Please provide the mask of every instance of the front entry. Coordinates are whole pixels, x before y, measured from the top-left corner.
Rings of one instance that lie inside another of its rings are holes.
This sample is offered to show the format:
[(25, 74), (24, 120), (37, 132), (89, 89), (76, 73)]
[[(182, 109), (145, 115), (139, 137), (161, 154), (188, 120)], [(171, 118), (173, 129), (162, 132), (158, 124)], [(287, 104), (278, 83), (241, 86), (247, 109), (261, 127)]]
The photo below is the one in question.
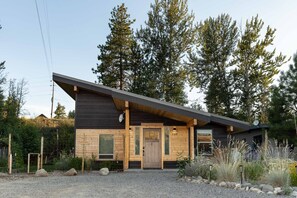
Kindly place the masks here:
[(144, 128), (143, 131), (144, 144), (143, 151), (143, 168), (161, 168), (161, 129), (159, 128)]

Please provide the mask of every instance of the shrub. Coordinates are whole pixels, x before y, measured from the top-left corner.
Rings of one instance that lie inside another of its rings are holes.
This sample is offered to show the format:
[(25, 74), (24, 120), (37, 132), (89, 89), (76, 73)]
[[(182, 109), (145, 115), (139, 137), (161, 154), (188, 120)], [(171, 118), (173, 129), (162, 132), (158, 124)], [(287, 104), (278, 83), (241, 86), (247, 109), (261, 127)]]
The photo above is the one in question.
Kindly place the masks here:
[(297, 165), (297, 162), (293, 162), (295, 163), (291, 163), (289, 166), (290, 180), (291, 186), (297, 186), (297, 175), (295, 166)]
[(218, 180), (223, 181), (225, 181), (234, 182), (238, 180), (238, 170), (239, 164), (237, 163), (232, 164), (230, 163), (220, 163), (222, 164), (218, 164), (214, 167), (216, 168), (217, 176)]
[(248, 181), (257, 181), (263, 176), (264, 172), (264, 165), (262, 163), (258, 162), (249, 162), (244, 165), (244, 170), (245, 180)]
[[(200, 176), (205, 179), (209, 179), (210, 172), (209, 169), (209, 163), (200, 162), (203, 160), (197, 161), (196, 159), (195, 161), (188, 163), (185, 167), (184, 172), (186, 176), (196, 176), (194, 177)], [(217, 172), (215, 168), (212, 169), (211, 178), (212, 180), (216, 180), (217, 176)]]
[(285, 187), (289, 185), (290, 177), (290, 175), (288, 171), (284, 170), (285, 171), (279, 171), (281, 170), (273, 169), (275, 170), (271, 170), (268, 174), (265, 175), (264, 180), (264, 181), (273, 186), (278, 187)]
[(0, 161), (0, 167), (7, 167), (7, 158), (1, 158)]
[(76, 168), (74, 169), (79, 170), (81, 169), (82, 162), (82, 158), (78, 158), (78, 157), (73, 158), (67, 157), (68, 158), (63, 158), (59, 160), (55, 163), (55, 169), (58, 170), (68, 170), (72, 168)]
[(179, 177), (185, 176), (185, 166), (191, 162), (190, 158), (188, 157), (182, 156), (182, 153), (178, 153), (177, 156), (178, 156), (177, 158), (178, 174)]

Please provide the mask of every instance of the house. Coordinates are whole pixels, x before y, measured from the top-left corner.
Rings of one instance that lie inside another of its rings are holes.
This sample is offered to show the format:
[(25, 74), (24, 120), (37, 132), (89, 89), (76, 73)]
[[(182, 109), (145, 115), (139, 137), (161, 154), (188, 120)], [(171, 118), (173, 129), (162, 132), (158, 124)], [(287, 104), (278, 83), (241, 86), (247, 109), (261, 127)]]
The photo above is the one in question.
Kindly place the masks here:
[(75, 100), (75, 155), (79, 157), (83, 156), (87, 158), (95, 157), (99, 161), (115, 161), (123, 163), (124, 170), (132, 168), (139, 168), (143, 169), (148, 168), (167, 168), (176, 167), (176, 161), (179, 156), (189, 156), (192, 160), (197, 154), (212, 155), (213, 150), (212, 143), (214, 139), (219, 140), (223, 143), (227, 141), (227, 135), (250, 130), (251, 126), (249, 123), (214, 114), (196, 110), (151, 98), (108, 87), (66, 76), (54, 73), (53, 80), (71, 97)]

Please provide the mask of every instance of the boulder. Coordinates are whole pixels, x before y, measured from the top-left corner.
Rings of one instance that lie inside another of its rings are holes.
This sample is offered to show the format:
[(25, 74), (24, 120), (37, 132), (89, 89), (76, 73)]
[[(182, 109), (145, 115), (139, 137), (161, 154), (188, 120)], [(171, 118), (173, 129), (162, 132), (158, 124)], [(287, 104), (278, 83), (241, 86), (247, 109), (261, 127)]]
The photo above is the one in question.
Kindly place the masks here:
[(63, 174), (65, 175), (63, 176), (73, 176), (77, 175), (77, 171), (73, 168), (72, 168)]
[(217, 184), (218, 183), (213, 180), (211, 180), (210, 185), (212, 185), (216, 186)]
[(47, 177), (48, 175), (47, 171), (43, 169), (39, 169), (41, 170), (37, 170), (35, 174), (35, 176), (40, 177)]
[[(99, 174), (103, 176), (107, 176), (109, 173), (109, 169), (107, 168), (102, 168), (99, 170)], [(190, 180), (191, 180), (191, 179), (190, 178)]]
[(245, 183), (244, 184), (243, 182), (242, 187), (247, 187), (251, 188), (252, 186), (252, 184), (247, 182)]
[(226, 182), (223, 181), (219, 183), (219, 186), (222, 187), (227, 187), (227, 186)]
[(6, 173), (4, 173), (0, 172), (0, 177), (3, 177), (10, 176)]
[(265, 192), (272, 191), (273, 193), (274, 189), (273, 186), (272, 186), (268, 184), (261, 184), (260, 187), (261, 190)]
[(251, 187), (249, 190), (252, 192), (261, 193), (263, 192), (259, 189), (254, 187)]
[(198, 176), (197, 179), (198, 180), (202, 181), (204, 179), (200, 176)]

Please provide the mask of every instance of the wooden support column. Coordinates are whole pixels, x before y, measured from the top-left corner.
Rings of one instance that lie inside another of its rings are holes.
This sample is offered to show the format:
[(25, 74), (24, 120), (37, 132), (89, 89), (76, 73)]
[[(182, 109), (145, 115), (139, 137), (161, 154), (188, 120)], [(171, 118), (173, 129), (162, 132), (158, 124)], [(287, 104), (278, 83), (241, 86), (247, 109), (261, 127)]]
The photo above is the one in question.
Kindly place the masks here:
[(129, 166), (129, 158), (130, 142), (130, 135), (129, 130), (130, 124), (129, 120), (130, 122), (129, 102), (127, 101), (125, 101), (125, 153), (124, 166), (124, 170), (127, 170)]
[(43, 167), (43, 148), (44, 138), (42, 135), (41, 140), (41, 144), (40, 157), (40, 169), (44, 168)]
[(11, 174), (12, 170), (11, 171), (12, 167), (11, 165), (12, 163), (11, 145), (11, 133), (9, 133), (8, 142), (8, 173)]
[(195, 156), (194, 147), (194, 125), (195, 127), (197, 125), (197, 121), (198, 120), (194, 119), (189, 123), (188, 124), (188, 125), (190, 129), (190, 142), (189, 146), (190, 146), (189, 152), (190, 150), (189, 156), (191, 160), (193, 160)]

